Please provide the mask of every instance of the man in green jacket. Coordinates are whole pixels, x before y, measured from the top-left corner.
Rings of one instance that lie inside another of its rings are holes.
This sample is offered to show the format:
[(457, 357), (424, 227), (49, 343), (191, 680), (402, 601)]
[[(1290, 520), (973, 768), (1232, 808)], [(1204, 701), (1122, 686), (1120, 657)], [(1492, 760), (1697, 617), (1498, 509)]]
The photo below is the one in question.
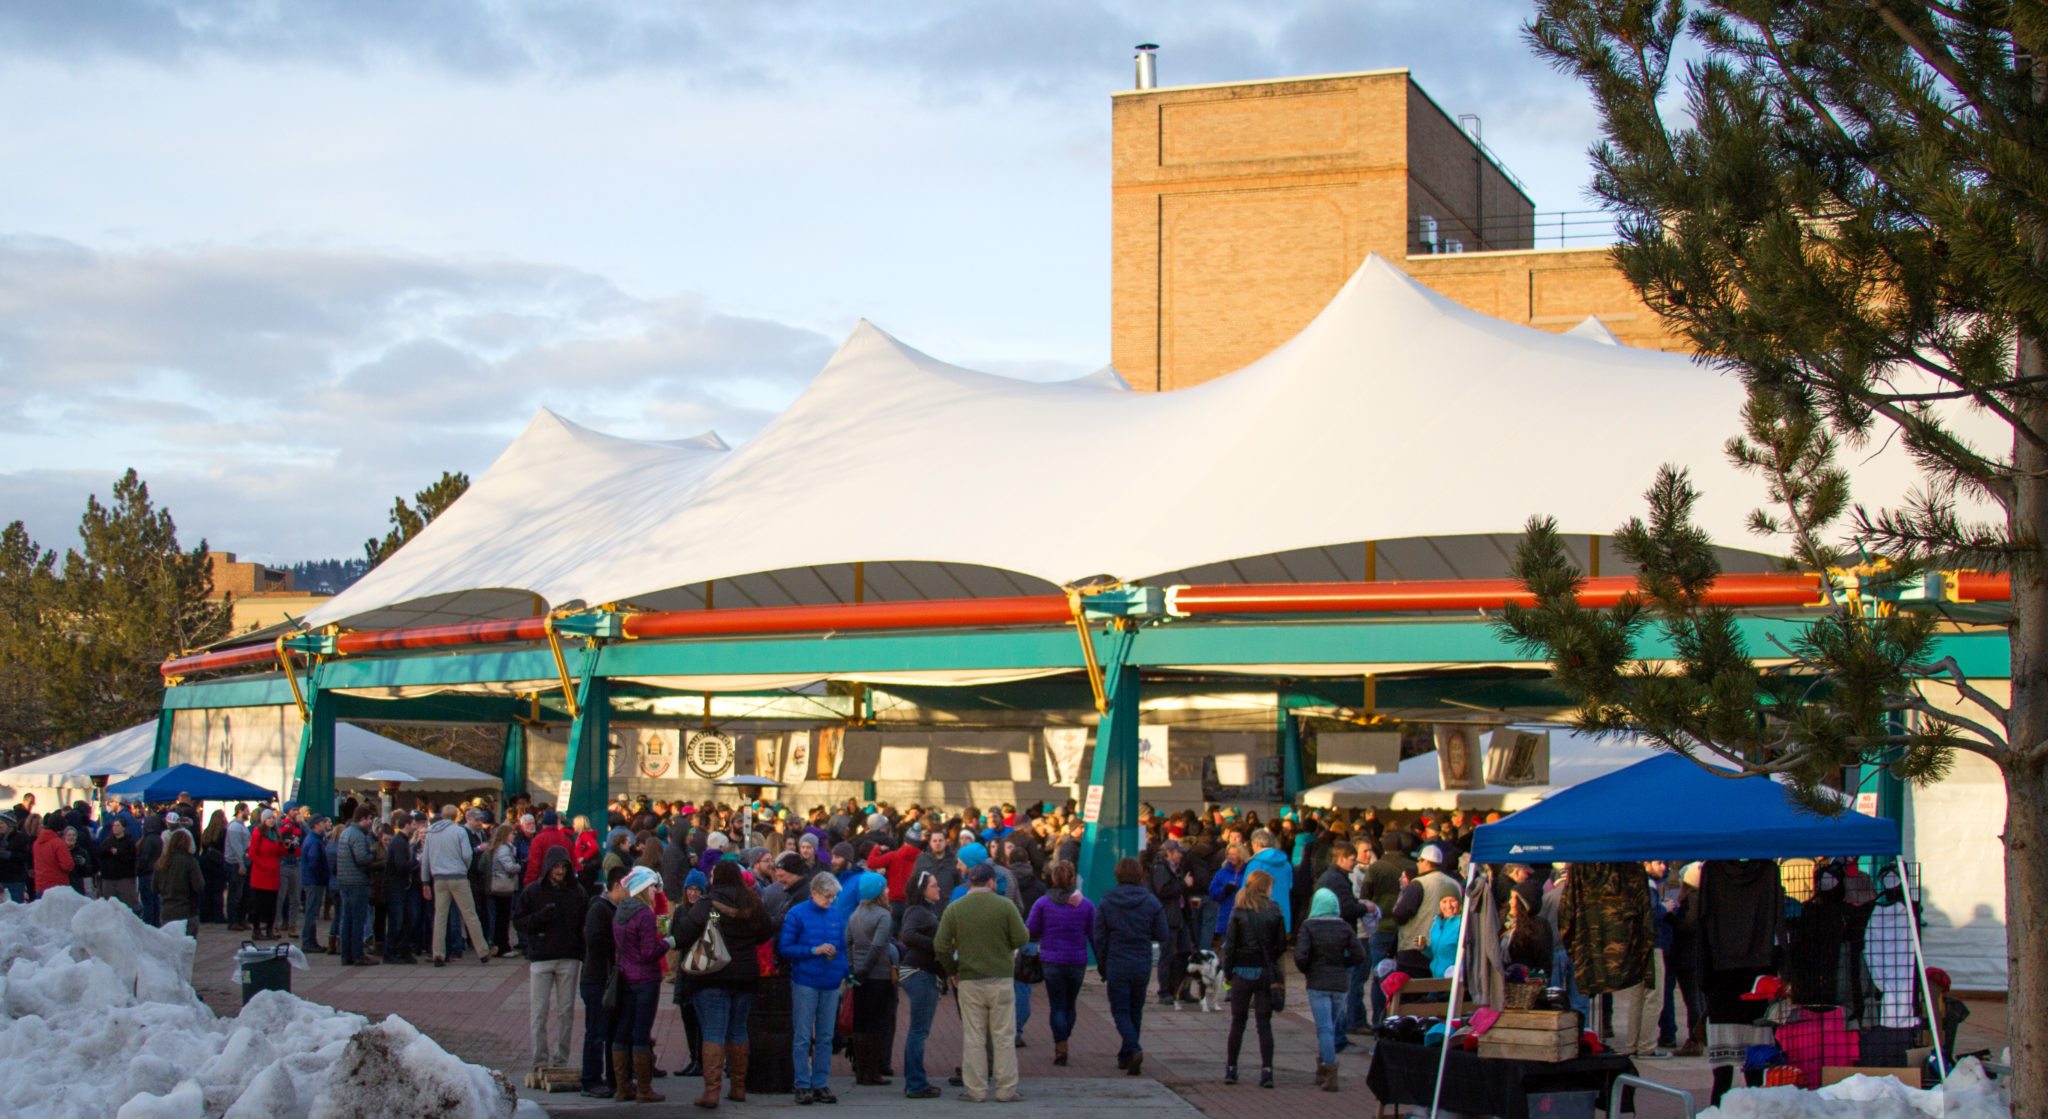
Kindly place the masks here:
[(934, 954), (945, 970), (956, 978), (963, 1026), (962, 1050), (965, 1091), (960, 1098), (973, 1102), (986, 1101), (989, 1078), (989, 1053), (993, 1052), (997, 1102), (1019, 1101), (1015, 1035), (1014, 953), (1028, 942), (1028, 933), (1016, 906), (993, 891), (997, 874), (986, 861), (970, 869), (968, 892), (945, 909), (934, 939)]

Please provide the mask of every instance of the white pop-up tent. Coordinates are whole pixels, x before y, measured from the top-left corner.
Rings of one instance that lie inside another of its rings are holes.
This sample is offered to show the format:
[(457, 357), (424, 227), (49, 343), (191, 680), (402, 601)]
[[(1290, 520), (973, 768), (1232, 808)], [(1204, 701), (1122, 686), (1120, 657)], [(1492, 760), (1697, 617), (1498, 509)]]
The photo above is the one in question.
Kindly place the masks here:
[[(1684, 357), (1543, 332), (1476, 313), (1422, 286), (1382, 259), (1370, 256), (1312, 323), (1273, 353), (1232, 374), (1174, 393), (1134, 393), (1107, 376), (1038, 384), (949, 366), (861, 323), (798, 400), (748, 443), (731, 449), (714, 436), (665, 443), (604, 436), (544, 410), (457, 502), (373, 573), (308, 613), (307, 622), (368, 628), (533, 614), (538, 600), (550, 608), (629, 600), (648, 609), (693, 607), (706, 580), (720, 580), (719, 605), (833, 602), (849, 597), (832, 579), (854, 562), (869, 564), (869, 598), (1010, 595), (1105, 574), (1132, 581), (1273, 554), (1420, 538), (1479, 540), (1499, 563), (1496, 534), (1517, 532), (1531, 513), (1553, 514), (1567, 534), (1606, 534), (1642, 509), (1641, 494), (1665, 462), (1688, 466), (1703, 494), (1697, 517), (1721, 546), (1748, 544), (1747, 514), (1765, 498), (1761, 483), (1728, 465), (1722, 443), (1738, 423), (1743, 386)], [(1858, 498), (1880, 505), (1911, 490), (1917, 475), (1903, 450), (1886, 445), (1857, 465)], [(1107, 496), (1106, 459), (1157, 482), (1126, 501)], [(884, 576), (914, 584), (891, 591)]]
[(1492, 786), (1469, 790), (1441, 789), (1437, 754), (1427, 753), (1403, 760), (1395, 772), (1351, 775), (1304, 791), (1302, 801), (1312, 807), (1360, 808), (1373, 807), (1397, 810), (1445, 810), (1512, 811), (1531, 807), (1555, 793), (1641, 762), (1660, 753), (1654, 746), (1626, 737), (1604, 738), (1578, 734), (1561, 728), (1526, 728), (1550, 730), (1549, 782), (1532, 786)]
[[(0, 784), (19, 790), (86, 789), (99, 776), (114, 781), (149, 771), (157, 724), (149, 723), (128, 729), (0, 771)], [(400, 743), (349, 723), (337, 723), (335, 753), (337, 783), (375, 779), (364, 776), (380, 771), (401, 771), (420, 780), (405, 785), (410, 790), (449, 792), (496, 786), (499, 778)]]

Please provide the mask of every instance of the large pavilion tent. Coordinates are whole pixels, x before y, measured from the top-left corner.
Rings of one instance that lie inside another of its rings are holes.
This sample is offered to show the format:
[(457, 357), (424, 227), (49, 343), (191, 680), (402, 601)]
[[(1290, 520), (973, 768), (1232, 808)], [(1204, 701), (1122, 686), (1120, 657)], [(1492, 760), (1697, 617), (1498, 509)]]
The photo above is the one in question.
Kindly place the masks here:
[(1478, 789), (1442, 789), (1437, 756), (1433, 751), (1402, 760), (1393, 773), (1355, 774), (1308, 789), (1302, 795), (1303, 802), (1312, 807), (1358, 808), (1373, 807), (1401, 811), (1458, 809), (1484, 811), (1523, 811), (1565, 790), (1648, 759), (1658, 751), (1629, 737), (1598, 737), (1556, 728), (1529, 728), (1550, 730), (1549, 780), (1545, 784), (1526, 786), (1488, 786)]
[[(544, 410), (455, 504), (359, 583), (309, 612), (306, 622), (367, 628), (531, 615), (537, 610), (627, 602), (652, 610), (696, 607), (708, 581), (745, 583), (751, 605), (850, 601), (844, 568), (856, 563), (896, 565), (906, 598), (1011, 595), (1105, 575), (1131, 581), (1256, 558), (1426, 537), (1450, 564), (1461, 546), (1501, 563), (1501, 538), (1540, 510), (1571, 534), (1605, 534), (1641, 510), (1641, 494), (1664, 462), (1688, 466), (1702, 492), (1698, 520), (1721, 545), (1741, 546), (1762, 486), (1727, 463), (1722, 444), (1740, 414), (1742, 385), (1685, 357), (1541, 332), (1465, 309), (1373, 255), (1297, 336), (1246, 368), (1189, 389), (1136, 393), (1101, 375), (1060, 383), (1028, 382), (947, 365), (862, 322), (796, 401), (755, 438), (733, 449), (713, 435), (663, 443), (599, 434)], [(1858, 466), (1859, 497), (1878, 504), (1908, 493), (1918, 478), (1904, 450), (1887, 445)], [(1160, 479), (1117, 495), (1116, 476)], [(1105, 473), (1105, 457), (1131, 469)]]
[[(21, 791), (85, 789), (98, 778), (116, 781), (149, 771), (157, 728), (154, 722), (133, 727), (0, 771), (0, 784)], [(336, 777), (340, 782), (362, 781), (367, 773), (397, 770), (420, 779), (405, 788), (422, 791), (450, 792), (497, 787), (499, 778), (404, 744), (352, 724), (336, 724)]]

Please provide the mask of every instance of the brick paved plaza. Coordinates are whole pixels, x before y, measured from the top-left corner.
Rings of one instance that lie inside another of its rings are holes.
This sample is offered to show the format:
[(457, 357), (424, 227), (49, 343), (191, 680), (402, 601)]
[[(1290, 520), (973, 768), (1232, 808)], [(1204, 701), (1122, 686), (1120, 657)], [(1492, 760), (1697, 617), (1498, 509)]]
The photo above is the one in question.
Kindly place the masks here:
[[(1342, 1092), (1330, 1095), (1313, 1087), (1315, 1037), (1298, 976), (1290, 971), (1289, 1010), (1275, 1018), (1277, 1089), (1256, 1088), (1256, 1035), (1248, 1028), (1241, 1084), (1227, 1088), (1221, 1081), (1228, 1013), (1146, 1008), (1144, 1077), (1133, 1080), (1115, 1068), (1117, 1041), (1100, 985), (1084, 987), (1069, 1068), (1056, 1070), (1040, 987), (1019, 1059), (1027, 1103), (1058, 1107), (1070, 1102), (1098, 1110), (1113, 1109), (1134, 1119), (1193, 1119), (1189, 1106), (1212, 1119), (1355, 1119), (1378, 1109), (1364, 1084), (1371, 1040), (1360, 1037), (1340, 1058)], [(400, 1015), (467, 1060), (498, 1069), (519, 1083), (528, 1067), (526, 964), (517, 957), (481, 965), (467, 958), (438, 969), (423, 964), (344, 969), (335, 956), (313, 956), (310, 971), (293, 971), (293, 991), (302, 997), (367, 1016)], [(238, 936), (208, 925), (202, 929), (194, 979), (201, 996), (218, 1012), (230, 1016), (239, 1010), (239, 989), (229, 980)], [(834, 1062), (834, 1088), (848, 1110), (958, 1111), (952, 1089), (939, 1101), (904, 1101), (900, 1086), (856, 1089), (842, 1057)], [(1638, 1061), (1646, 1077), (1690, 1091), (1703, 1108), (1710, 1079), (1703, 1059)], [(1960, 1040), (1965, 1050), (2003, 1045), (2005, 1003), (1977, 1001)], [(927, 1059), (934, 1072), (952, 1072), (959, 1054), (959, 1026), (948, 999), (936, 1015)], [(681, 1021), (666, 992), (656, 1031), (658, 1062), (665, 1068), (681, 1065), (684, 1039)], [(552, 1112), (594, 1117), (634, 1113), (635, 1108), (568, 1094), (529, 1094)], [(696, 1095), (698, 1081), (670, 1077), (656, 1084), (675, 1103)], [(1679, 1115), (1675, 1103), (1645, 1098), (1638, 1106), (1645, 1119)], [(736, 1109), (793, 1108), (790, 1097), (758, 1096)], [(899, 1013), (899, 1052), (907, 1013)]]

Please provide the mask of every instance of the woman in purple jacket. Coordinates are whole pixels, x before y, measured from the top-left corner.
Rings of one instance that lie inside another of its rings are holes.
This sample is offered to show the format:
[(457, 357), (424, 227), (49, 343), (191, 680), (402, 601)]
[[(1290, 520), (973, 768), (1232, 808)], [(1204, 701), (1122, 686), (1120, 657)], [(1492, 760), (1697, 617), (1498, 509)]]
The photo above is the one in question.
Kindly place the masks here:
[(618, 906), (611, 925), (616, 949), (615, 962), (620, 988), (614, 1009), (611, 1054), (618, 1101), (661, 1102), (665, 1097), (652, 1091), (653, 1055), (651, 1032), (659, 1002), (662, 959), (674, 944), (659, 926), (648, 900), (661, 883), (657, 870), (634, 866), (622, 880), (627, 897)]
[(1068, 1040), (1074, 1025), (1077, 996), (1085, 975), (1095, 918), (1095, 907), (1076, 889), (1077, 874), (1072, 863), (1056, 862), (1047, 867), (1048, 892), (1034, 903), (1025, 923), (1032, 940), (1039, 943), (1049, 1006), (1048, 1014), (1055, 1045), (1054, 1065), (1068, 1065)]

